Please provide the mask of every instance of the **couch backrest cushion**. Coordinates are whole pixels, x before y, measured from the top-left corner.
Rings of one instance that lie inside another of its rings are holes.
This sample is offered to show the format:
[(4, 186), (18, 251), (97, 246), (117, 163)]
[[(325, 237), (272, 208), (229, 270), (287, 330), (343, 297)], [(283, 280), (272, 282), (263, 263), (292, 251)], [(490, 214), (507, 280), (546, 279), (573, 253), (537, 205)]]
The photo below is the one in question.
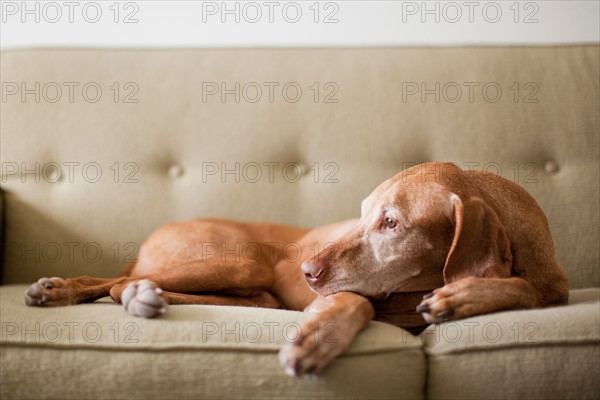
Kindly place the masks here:
[(2, 103), (1, 126), (2, 187), (6, 192), (7, 224), (4, 283), (27, 282), (42, 276), (113, 275), (134, 255), (143, 239), (160, 224), (200, 216), (213, 216), (314, 226), (359, 215), (360, 201), (381, 182), (411, 164), (435, 160), (453, 161), (465, 168), (478, 166), (518, 182), (535, 197), (548, 216), (559, 260), (567, 270), (572, 287), (599, 286), (599, 55), (598, 46), (542, 47), (322, 49), (82, 50), (25, 50), (2, 52)]

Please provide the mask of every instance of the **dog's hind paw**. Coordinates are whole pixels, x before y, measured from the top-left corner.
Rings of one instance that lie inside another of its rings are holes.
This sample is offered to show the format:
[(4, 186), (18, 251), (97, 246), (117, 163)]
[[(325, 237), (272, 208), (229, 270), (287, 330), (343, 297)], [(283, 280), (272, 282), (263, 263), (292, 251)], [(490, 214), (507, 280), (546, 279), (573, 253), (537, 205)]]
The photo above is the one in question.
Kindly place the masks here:
[(25, 303), (29, 306), (43, 307), (60, 306), (75, 304), (77, 303), (73, 291), (62, 278), (54, 277), (52, 278), (41, 278), (35, 283), (28, 288), (25, 294)]
[(162, 291), (157, 284), (149, 280), (140, 280), (129, 284), (123, 291), (121, 297), (122, 304), (127, 312), (131, 315), (148, 318), (152, 318), (166, 312), (168, 304), (162, 295)]

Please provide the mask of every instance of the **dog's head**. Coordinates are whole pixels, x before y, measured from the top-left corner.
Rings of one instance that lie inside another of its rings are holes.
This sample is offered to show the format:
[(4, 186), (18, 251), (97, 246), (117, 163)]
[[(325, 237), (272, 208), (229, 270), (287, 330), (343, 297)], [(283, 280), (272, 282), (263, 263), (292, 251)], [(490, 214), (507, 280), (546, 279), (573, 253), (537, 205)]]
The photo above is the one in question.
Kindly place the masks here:
[(382, 299), (396, 292), (411, 292), (431, 290), (451, 281), (468, 276), (505, 277), (510, 275), (511, 261), (510, 244), (497, 214), (478, 196), (478, 192), (468, 175), (454, 164), (446, 163), (428, 163), (404, 171), (381, 184), (362, 203), (360, 220), (356, 227), (331, 245), (302, 264), (302, 269), (310, 286), (320, 294), (325, 296), (342, 291), (354, 292), (373, 299)]

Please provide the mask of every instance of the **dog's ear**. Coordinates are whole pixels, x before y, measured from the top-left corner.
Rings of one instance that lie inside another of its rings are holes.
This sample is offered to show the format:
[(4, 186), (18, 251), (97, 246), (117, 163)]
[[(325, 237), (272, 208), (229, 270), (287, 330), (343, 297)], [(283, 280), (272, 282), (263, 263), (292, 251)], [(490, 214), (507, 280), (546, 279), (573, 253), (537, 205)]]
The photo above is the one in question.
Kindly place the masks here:
[(512, 255), (510, 249), (510, 242), (496, 213), (480, 198), (472, 197), (463, 202), (457, 195), (453, 194), (450, 198), (453, 209), (452, 216), (455, 227), (453, 241), (446, 260), (443, 272), (445, 284), (470, 276), (496, 278), (506, 278), (510, 276), (512, 264)]

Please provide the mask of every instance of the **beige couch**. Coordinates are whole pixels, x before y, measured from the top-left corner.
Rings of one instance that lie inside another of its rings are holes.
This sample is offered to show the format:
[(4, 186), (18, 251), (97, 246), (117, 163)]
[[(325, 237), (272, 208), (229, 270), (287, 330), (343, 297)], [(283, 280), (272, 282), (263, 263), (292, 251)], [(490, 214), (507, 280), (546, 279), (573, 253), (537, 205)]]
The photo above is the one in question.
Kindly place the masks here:
[[(2, 334), (0, 388), (1, 399), (274, 398), (599, 398), (600, 355), (599, 190), (599, 46), (424, 48), (256, 50), (28, 50), (2, 52), (1, 151), (5, 225), (1, 299)], [(411, 164), (434, 160), (454, 161), (464, 168), (478, 167), (497, 172), (527, 188), (547, 213), (559, 260), (568, 273), (572, 290), (568, 307), (499, 313), (431, 327), (417, 338), (391, 325), (372, 322), (349, 350), (321, 375), (295, 379), (284, 375), (275, 355), (305, 315), (295, 312), (229, 307), (173, 306), (165, 316), (155, 320), (136, 319), (106, 298), (98, 303), (51, 309), (27, 308), (22, 297), (27, 284), (43, 276), (113, 276), (135, 255), (140, 243), (157, 225), (202, 215), (313, 226), (357, 216), (361, 200), (380, 182)]]

